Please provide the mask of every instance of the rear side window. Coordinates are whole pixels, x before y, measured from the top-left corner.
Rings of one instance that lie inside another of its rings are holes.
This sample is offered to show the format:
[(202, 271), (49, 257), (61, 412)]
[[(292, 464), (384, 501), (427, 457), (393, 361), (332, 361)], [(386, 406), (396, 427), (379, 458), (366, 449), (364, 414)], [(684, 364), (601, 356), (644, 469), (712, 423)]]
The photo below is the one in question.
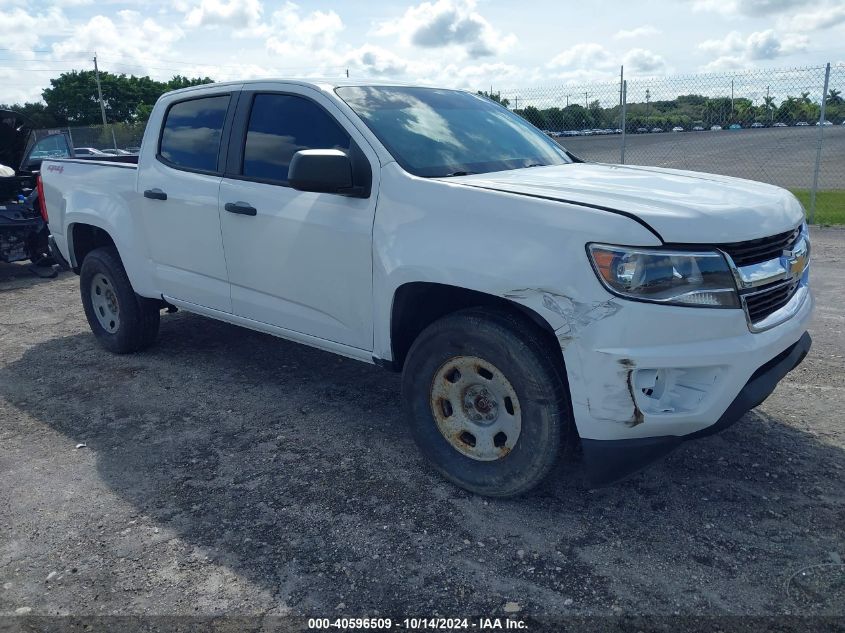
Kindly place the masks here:
[(328, 113), (310, 100), (297, 96), (273, 94), (257, 94), (254, 98), (245, 142), (242, 174), (247, 177), (285, 183), (288, 179), (288, 170), (291, 159), (297, 151), (305, 149), (333, 149), (350, 150), (350, 137)]
[(217, 171), (218, 156), (220, 147), (222, 130), (229, 102), (229, 95), (223, 95), (189, 100), (173, 104), (168, 110), (163, 128), (159, 153), (162, 158), (175, 166), (194, 170), (209, 171)]

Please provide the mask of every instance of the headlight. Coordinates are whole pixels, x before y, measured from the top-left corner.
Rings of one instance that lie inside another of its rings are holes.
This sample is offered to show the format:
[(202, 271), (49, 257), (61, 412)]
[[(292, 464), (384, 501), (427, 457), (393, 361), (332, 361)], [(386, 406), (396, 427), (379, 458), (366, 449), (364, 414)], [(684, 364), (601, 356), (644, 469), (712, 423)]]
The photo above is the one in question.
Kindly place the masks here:
[(696, 252), (589, 244), (588, 251), (595, 271), (603, 285), (611, 292), (619, 296), (636, 300), (676, 305), (721, 308), (739, 308), (739, 302), (733, 276), (724, 257), (719, 252)]

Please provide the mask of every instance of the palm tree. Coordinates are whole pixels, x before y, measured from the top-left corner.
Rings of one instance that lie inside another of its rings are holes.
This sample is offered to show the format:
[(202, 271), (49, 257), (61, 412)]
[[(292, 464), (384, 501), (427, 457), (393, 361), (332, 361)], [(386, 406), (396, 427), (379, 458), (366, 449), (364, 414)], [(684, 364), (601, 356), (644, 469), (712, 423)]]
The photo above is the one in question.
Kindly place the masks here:
[(845, 101), (841, 95), (841, 91), (831, 88), (826, 99), (826, 103), (829, 105), (837, 105), (841, 104)]
[(773, 118), (773, 115), (775, 107), (775, 98), (768, 96), (763, 98), (764, 104), (763, 104), (765, 109), (769, 114), (770, 122)]

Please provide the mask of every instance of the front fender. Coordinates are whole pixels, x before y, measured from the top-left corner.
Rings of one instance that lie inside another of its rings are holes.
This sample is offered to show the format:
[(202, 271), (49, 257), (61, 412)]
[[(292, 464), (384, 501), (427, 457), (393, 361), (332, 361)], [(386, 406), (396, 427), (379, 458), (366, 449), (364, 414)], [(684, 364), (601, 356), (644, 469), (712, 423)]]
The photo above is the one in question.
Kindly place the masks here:
[(393, 297), (400, 286), (412, 282), (432, 282), (478, 291), (518, 303), (535, 312), (563, 337), (576, 338), (585, 327), (618, 311), (622, 306), (599, 283), (587, 259), (585, 245), (594, 240), (645, 246), (659, 245), (657, 237), (630, 218), (577, 205), (470, 187), (445, 180), (416, 178), (392, 163), (384, 168), (374, 228), (374, 356), (392, 360), (390, 330)]

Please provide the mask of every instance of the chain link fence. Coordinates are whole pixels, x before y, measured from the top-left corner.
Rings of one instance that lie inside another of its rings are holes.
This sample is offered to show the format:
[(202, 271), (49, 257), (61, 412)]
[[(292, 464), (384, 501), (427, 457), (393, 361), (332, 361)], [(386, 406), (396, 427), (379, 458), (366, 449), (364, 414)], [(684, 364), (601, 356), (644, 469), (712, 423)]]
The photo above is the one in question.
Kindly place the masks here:
[(620, 74), (620, 82), (504, 91), (492, 95), (585, 160), (701, 171), (767, 182), (790, 189), (803, 201), (812, 222), (845, 224), (845, 64), (798, 69), (764, 70), (722, 75), (705, 75), (627, 80)]
[(107, 153), (126, 153), (133, 154), (139, 151), (146, 123), (140, 122), (135, 124), (117, 123), (108, 125), (68, 126), (34, 130), (28, 141), (27, 152), (31, 149), (38, 157), (66, 155), (69, 147), (79, 151), (93, 149)]
[[(533, 123), (579, 157), (589, 161), (663, 167), (708, 172), (766, 182), (791, 189), (804, 204), (811, 222), (845, 224), (845, 63), (800, 69), (762, 70), (720, 75), (716, 74), (627, 80), (620, 74), (620, 81), (612, 83), (505, 90), (489, 95)], [(70, 147), (136, 153), (140, 146), (145, 123), (67, 127), (34, 131), (30, 143), (63, 134)], [(45, 151), (49, 151), (51, 139), (45, 140)]]

